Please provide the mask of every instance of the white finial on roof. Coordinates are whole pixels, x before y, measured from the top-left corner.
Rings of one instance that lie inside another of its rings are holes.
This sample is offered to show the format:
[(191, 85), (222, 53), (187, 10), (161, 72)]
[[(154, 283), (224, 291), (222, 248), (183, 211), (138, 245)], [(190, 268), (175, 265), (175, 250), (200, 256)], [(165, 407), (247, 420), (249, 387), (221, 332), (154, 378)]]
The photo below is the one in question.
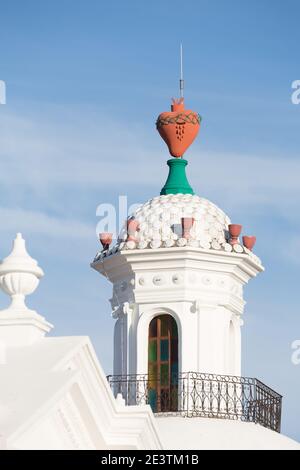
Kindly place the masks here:
[(25, 297), (33, 293), (38, 286), (40, 278), (44, 275), (43, 271), (38, 265), (37, 261), (30, 257), (26, 250), (25, 241), (19, 232), (13, 242), (13, 248), (11, 254), (0, 263), (0, 288), (11, 297), (11, 304), (7, 309), (0, 311), (0, 340), (6, 344), (13, 345), (23, 345), (31, 343), (51, 329), (51, 325), (42, 317), (37, 313), (26, 306), (25, 301)]
[(39, 284), (39, 280), (44, 274), (42, 270), (38, 265), (37, 261), (30, 257), (26, 250), (25, 241), (22, 237), (21, 233), (18, 233), (15, 240), (13, 242), (13, 249), (10, 255), (3, 260), (0, 265), (0, 285), (3, 291), (10, 295), (12, 300), (11, 306), (8, 308), (11, 310), (28, 310), (24, 302), (25, 296), (34, 292)]

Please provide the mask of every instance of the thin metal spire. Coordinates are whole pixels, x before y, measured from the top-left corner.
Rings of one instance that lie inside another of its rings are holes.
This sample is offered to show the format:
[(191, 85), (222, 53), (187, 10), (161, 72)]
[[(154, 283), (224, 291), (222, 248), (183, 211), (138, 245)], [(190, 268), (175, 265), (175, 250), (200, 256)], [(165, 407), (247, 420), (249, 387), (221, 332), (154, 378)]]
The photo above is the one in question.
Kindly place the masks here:
[(180, 78), (179, 82), (180, 88), (180, 98), (183, 98), (184, 96), (184, 87), (183, 70), (183, 48), (181, 43), (180, 46)]

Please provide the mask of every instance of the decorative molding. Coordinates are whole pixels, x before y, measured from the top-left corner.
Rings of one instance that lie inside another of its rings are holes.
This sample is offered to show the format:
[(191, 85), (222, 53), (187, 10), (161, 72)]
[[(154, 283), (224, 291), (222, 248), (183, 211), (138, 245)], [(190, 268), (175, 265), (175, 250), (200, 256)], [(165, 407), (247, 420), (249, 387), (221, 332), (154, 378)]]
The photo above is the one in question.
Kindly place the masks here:
[(112, 316), (115, 320), (123, 315), (131, 315), (133, 312), (135, 308), (135, 304), (133, 303), (125, 302), (120, 305), (115, 306), (115, 307), (112, 311)]
[(159, 286), (160, 286), (166, 283), (164, 276), (160, 275), (161, 274), (157, 274), (153, 277), (152, 281), (154, 285)]
[(63, 428), (69, 439), (72, 443), (74, 448), (76, 449), (80, 449), (80, 444), (75, 433), (72, 428), (72, 426), (66, 414), (63, 410), (64, 409), (60, 407), (57, 411), (58, 418), (60, 419), (60, 423)]
[(172, 282), (177, 285), (179, 284), (183, 284), (184, 280), (184, 278), (182, 274), (181, 273), (177, 273), (172, 276)]
[(208, 286), (212, 284), (212, 278), (210, 276), (204, 275), (206, 276), (203, 276), (201, 280), (204, 285)]

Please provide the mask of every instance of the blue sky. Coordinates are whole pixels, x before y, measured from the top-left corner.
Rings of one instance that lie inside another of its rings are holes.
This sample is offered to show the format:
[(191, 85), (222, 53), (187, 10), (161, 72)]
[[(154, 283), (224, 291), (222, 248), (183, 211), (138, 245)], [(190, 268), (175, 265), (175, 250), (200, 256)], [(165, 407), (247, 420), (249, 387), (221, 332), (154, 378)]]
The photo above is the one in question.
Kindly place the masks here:
[[(23, 231), (31, 255), (38, 259), (46, 274), (38, 290), (27, 302), (55, 325), (55, 335), (80, 334), (90, 335), (106, 372), (111, 372), (113, 323), (109, 307), (110, 285), (88, 266), (98, 248), (96, 236), (96, 207), (103, 202), (116, 204), (120, 195), (128, 195), (129, 203), (142, 202), (159, 193), (167, 174), (167, 149), (155, 130), (155, 121), (158, 113), (169, 109), (170, 97), (178, 95), (178, 51), (181, 40), (184, 47), (186, 105), (202, 114), (203, 120), (200, 136), (188, 152), (190, 182), (197, 193), (214, 201), (237, 223), (243, 224), (245, 232), (258, 235), (256, 251), (263, 261), (267, 271), (248, 285), (244, 293), (247, 301), (243, 331), (243, 374), (260, 378), (284, 395), (283, 431), (300, 440), (300, 405), (299, 401), (300, 367), (291, 364), (291, 342), (300, 338), (300, 317), (298, 291), (300, 264), (299, 179), (300, 107), (291, 103), (291, 82), (299, 78), (300, 6), (298, 1), (190, 1), (106, 1), (79, 0), (8, 2), (0, 1), (0, 80), (6, 80), (7, 104), (0, 106), (0, 257), (7, 256), (16, 231)], [(5, 307), (8, 299), (1, 294), (0, 307)]]

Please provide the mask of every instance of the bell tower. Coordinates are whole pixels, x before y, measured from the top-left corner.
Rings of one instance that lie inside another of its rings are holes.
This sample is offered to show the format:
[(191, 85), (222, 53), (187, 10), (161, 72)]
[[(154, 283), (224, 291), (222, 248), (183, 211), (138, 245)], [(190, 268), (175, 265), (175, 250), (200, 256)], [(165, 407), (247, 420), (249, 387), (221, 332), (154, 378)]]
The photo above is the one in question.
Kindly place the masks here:
[(241, 335), (242, 317), (245, 304), (243, 294), (245, 284), (263, 270), (261, 262), (252, 251), (256, 238), (244, 236), (242, 243), (239, 237), (243, 226), (232, 224), (228, 216), (212, 202), (195, 194), (187, 179), (186, 172), (187, 161), (181, 157), (198, 134), (201, 120), (199, 115), (193, 111), (185, 109), (183, 98), (173, 101), (171, 112), (160, 113), (156, 124), (158, 131), (167, 144), (173, 158), (168, 160), (169, 176), (160, 194), (138, 208), (127, 220), (116, 244), (111, 246), (111, 234), (99, 234), (104, 250), (97, 255), (91, 266), (109, 280), (114, 287), (111, 300), (112, 316), (116, 320), (114, 338), (114, 374), (122, 376), (133, 374), (147, 374), (154, 378), (162, 390), (171, 386), (173, 378), (179, 374), (191, 371), (202, 373), (241, 376)]
[[(199, 114), (185, 108), (183, 94), (183, 75), (181, 72), (180, 87), (180, 99), (172, 101), (171, 111), (160, 113), (156, 123), (157, 130), (167, 145), (172, 158), (167, 161), (169, 169), (168, 177), (160, 193), (137, 208), (126, 220), (117, 241), (112, 245), (112, 233), (99, 233), (103, 249), (96, 256), (91, 266), (112, 283), (113, 291), (110, 301), (115, 322), (113, 375), (107, 377), (115, 397), (123, 398), (126, 405), (150, 405), (158, 424), (166, 426), (167, 436), (177, 421), (164, 422), (172, 417), (219, 418), (258, 423), (275, 431), (280, 431), (282, 396), (257, 379), (241, 376), (241, 331), (245, 304), (244, 288), (248, 281), (264, 270), (261, 261), (252, 251), (257, 239), (253, 236), (242, 235), (242, 225), (235, 223), (214, 203), (195, 193), (186, 176), (187, 160), (182, 157), (199, 133), (201, 121)], [(183, 422), (178, 420), (177, 435), (182, 435)], [(195, 427), (190, 428), (190, 437), (195, 434)]]

